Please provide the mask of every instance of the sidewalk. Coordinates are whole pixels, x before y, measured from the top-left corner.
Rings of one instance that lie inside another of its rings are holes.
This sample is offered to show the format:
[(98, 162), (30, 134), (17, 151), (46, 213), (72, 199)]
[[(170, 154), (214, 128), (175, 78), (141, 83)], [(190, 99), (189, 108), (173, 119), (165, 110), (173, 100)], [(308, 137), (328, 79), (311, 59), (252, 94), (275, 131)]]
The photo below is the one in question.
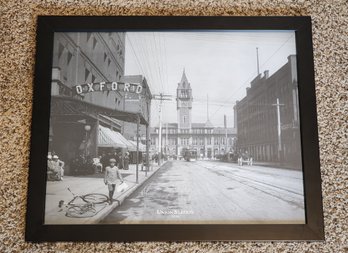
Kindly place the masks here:
[[(67, 208), (66, 209), (66, 204), (73, 199), (73, 195), (69, 192), (68, 187), (76, 195), (82, 195), (90, 193), (100, 193), (108, 196), (108, 187), (103, 183), (104, 174), (98, 174), (82, 176), (65, 176), (63, 181), (47, 181), (46, 197), (45, 220), (45, 224), (94, 224), (98, 223), (110, 213), (114, 209), (121, 204), (124, 200), (126, 198), (151, 177), (160, 167), (156, 164), (152, 165), (146, 175), (146, 172), (141, 170), (141, 165), (139, 165), (138, 182), (136, 185), (136, 165), (129, 165), (129, 170), (120, 170), (124, 180), (128, 185), (128, 188), (123, 192), (119, 193), (115, 191), (114, 198), (114, 202), (111, 206), (107, 203), (99, 204), (95, 206), (97, 213), (93, 217), (81, 218), (73, 218), (65, 216)], [(64, 202), (63, 208), (59, 208), (58, 205), (62, 199)], [(164, 162), (161, 167), (165, 164)]]

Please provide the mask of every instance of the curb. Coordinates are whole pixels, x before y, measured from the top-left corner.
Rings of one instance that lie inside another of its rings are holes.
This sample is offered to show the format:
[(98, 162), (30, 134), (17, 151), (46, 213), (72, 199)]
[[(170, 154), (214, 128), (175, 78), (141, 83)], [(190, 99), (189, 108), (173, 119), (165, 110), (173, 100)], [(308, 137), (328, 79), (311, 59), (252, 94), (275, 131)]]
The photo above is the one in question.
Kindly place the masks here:
[(103, 211), (103, 208), (96, 216), (92, 217), (84, 222), (84, 224), (94, 224), (98, 223), (102, 220), (108, 215), (115, 209), (123, 203), (126, 198), (127, 198), (141, 186), (147, 181), (154, 175), (163, 167), (169, 162), (167, 161), (166, 161), (154, 172), (142, 181), (135, 185), (131, 187), (121, 194), (118, 198), (114, 200), (114, 202), (110, 207)]

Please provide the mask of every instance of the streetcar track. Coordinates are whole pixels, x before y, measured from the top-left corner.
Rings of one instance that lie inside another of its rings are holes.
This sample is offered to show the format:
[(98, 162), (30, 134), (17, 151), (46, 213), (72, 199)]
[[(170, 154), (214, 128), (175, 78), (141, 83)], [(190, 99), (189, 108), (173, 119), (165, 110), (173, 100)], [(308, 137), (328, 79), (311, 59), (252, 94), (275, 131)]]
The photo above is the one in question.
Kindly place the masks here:
[[(302, 204), (291, 200), (285, 199), (282, 197), (268, 191), (267, 190), (267, 186), (282, 190), (286, 192), (287, 193), (291, 193), (295, 195), (298, 195), (302, 197), (304, 195), (299, 194), (299, 193), (287, 190), (287, 189), (275, 186), (245, 177), (239, 176), (233, 174), (233, 177), (236, 177), (241, 178), (245, 181), (235, 180), (237, 179), (227, 176), (220, 172), (215, 171), (212, 169), (208, 167), (201, 165), (201, 167), (205, 168), (212, 172), (213, 173), (217, 174), (217, 175), (226, 177), (229, 179), (237, 182), (244, 185), (259, 191), (276, 198), (281, 200), (289, 204), (297, 207), (303, 209), (304, 207), (304, 203)], [(247, 183), (247, 182), (251, 182), (253, 181), (262, 185), (266, 185), (266, 189), (262, 189), (253, 185)], [(269, 187), (268, 190), (272, 190)], [(247, 181), (244, 179), (249, 180)]]
[[(257, 183), (266, 185), (270, 187), (276, 188), (284, 191), (292, 193), (296, 195), (303, 196), (303, 194), (292, 190), (291, 189), (278, 186), (267, 183), (246, 177), (234, 174), (233, 172), (229, 171), (223, 171), (225, 172), (234, 176), (232, 177), (237, 177), (245, 179), (249, 181), (252, 181)], [(203, 167), (207, 169), (216, 174), (218, 174), (221, 176), (227, 177), (227, 178), (232, 179), (231, 177), (228, 177), (223, 173), (222, 172), (214, 171), (213, 168), (208, 167), (203, 165), (200, 165)]]
[[(242, 166), (235, 164), (232, 165), (237, 168), (242, 170), (246, 170), (250, 172), (254, 172), (258, 174), (268, 175), (279, 176), (281, 175), (275, 175), (266, 171), (262, 171), (255, 169), (257, 168), (251, 167)], [(214, 168), (221, 167), (228, 169), (230, 169), (230, 167), (225, 164), (220, 164), (222, 165), (215, 165), (210, 168)], [(288, 178), (293, 179), (302, 180), (302, 177), (299, 178), (299, 177), (288, 176)], [(262, 167), (265, 168), (267, 167)], [(284, 170), (286, 169), (281, 169)], [(230, 164), (232, 164), (231, 162)]]
[[(223, 192), (222, 190), (221, 192), (221, 187), (218, 185), (216, 185), (216, 181), (208, 177), (209, 183), (210, 186), (214, 185), (215, 188), (219, 190), (221, 195), (223, 195), (226, 199), (230, 199), (231, 197)], [(256, 217), (250, 213), (247, 209), (243, 208), (242, 206), (235, 202), (232, 202), (232, 204), (241, 210), (250, 217), (251, 217), (255, 219)], [(223, 210), (225, 209), (224, 206), (217, 201), (216, 204), (219, 205), (220, 209)], [(202, 166), (195, 164), (195, 166), (200, 167), (204, 167)]]

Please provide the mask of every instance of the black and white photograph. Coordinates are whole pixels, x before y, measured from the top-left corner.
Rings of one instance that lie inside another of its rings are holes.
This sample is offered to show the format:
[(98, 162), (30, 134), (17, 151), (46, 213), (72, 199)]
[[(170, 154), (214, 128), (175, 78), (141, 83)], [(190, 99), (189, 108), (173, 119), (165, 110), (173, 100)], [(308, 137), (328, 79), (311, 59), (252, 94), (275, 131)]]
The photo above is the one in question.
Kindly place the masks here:
[(172, 30), (122, 31), (101, 32), (54, 32), (48, 152), (47, 157), (47, 175), (44, 220), (45, 224), (287, 224), (305, 224), (306, 220), (299, 106), (296, 41), (295, 30), (192, 30), (180, 31)]

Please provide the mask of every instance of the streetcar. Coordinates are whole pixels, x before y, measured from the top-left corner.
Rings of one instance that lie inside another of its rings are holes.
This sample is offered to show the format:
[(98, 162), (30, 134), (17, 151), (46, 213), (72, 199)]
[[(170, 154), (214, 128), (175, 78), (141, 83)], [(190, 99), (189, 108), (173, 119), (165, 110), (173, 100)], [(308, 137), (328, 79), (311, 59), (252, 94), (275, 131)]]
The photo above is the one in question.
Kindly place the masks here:
[(187, 161), (196, 161), (197, 159), (197, 151), (195, 150), (186, 150), (184, 154), (184, 159)]

